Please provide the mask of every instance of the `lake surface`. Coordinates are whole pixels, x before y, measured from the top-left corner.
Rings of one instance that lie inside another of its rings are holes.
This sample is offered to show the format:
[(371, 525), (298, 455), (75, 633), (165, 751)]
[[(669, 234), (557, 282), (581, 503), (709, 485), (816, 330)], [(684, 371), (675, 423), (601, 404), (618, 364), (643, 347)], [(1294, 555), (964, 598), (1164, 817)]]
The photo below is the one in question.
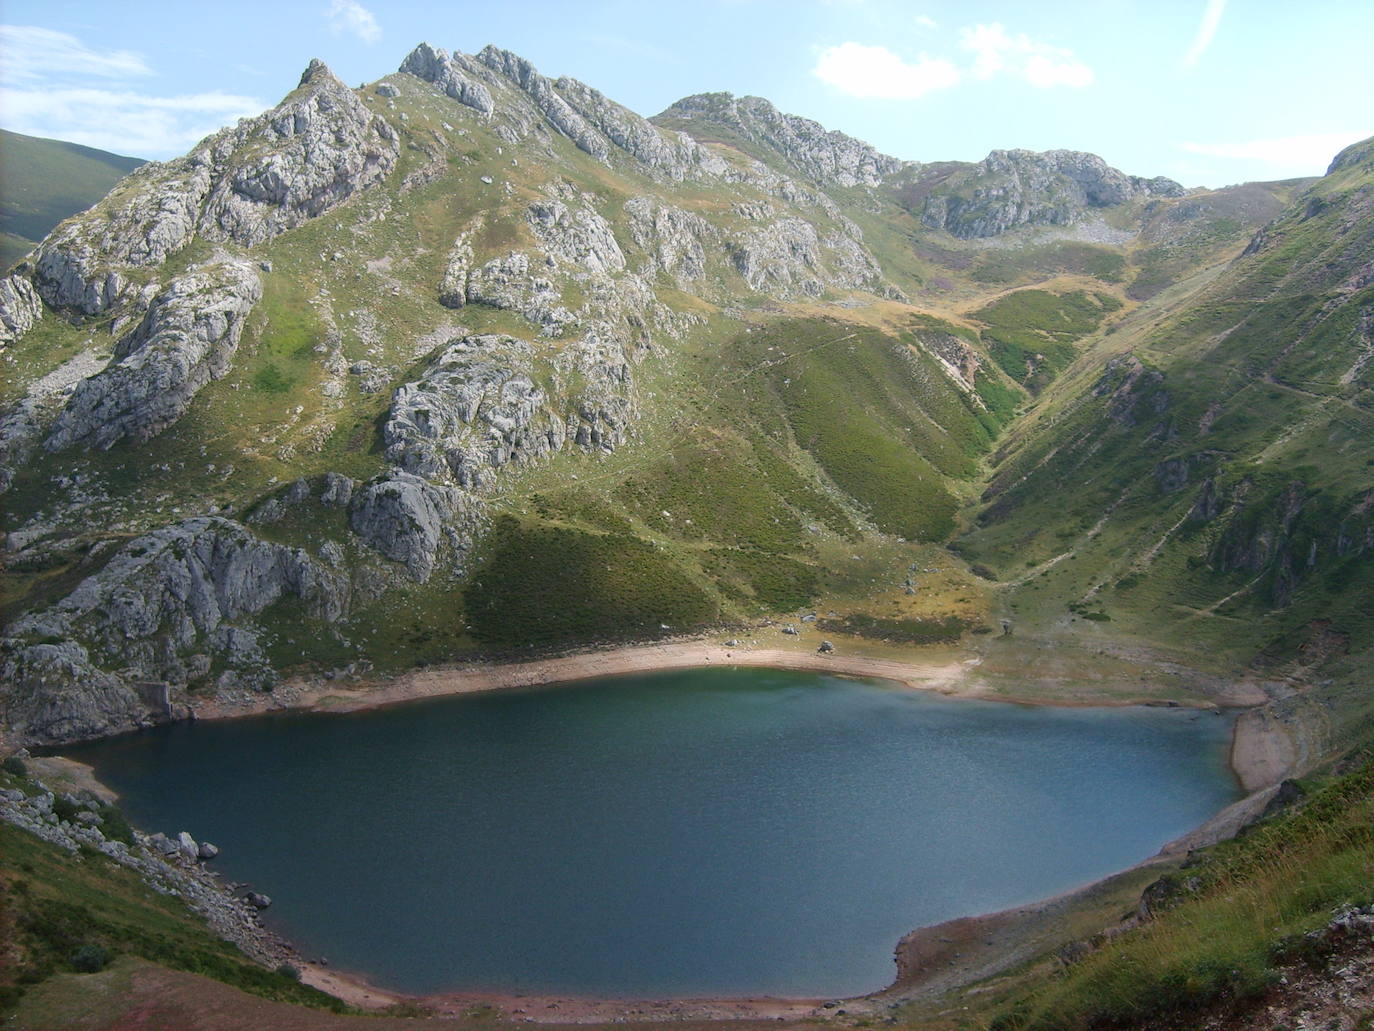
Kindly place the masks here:
[(173, 834), (184, 829), (221, 847), (216, 869), (274, 897), (264, 921), (300, 945), (305, 954), (404, 991), (482, 990), (623, 997), (763, 994), (829, 996), (871, 991), (891, 983), (895, 942), (914, 927), (1039, 899), (1130, 866), (1241, 795), (1226, 765), (1231, 719), (1180, 709), (1039, 709), (944, 698), (881, 684), (784, 671), (715, 669), (624, 677), (550, 689), (442, 699), (350, 715), (290, 715), (166, 727), (72, 750), (118, 792), (136, 825)]

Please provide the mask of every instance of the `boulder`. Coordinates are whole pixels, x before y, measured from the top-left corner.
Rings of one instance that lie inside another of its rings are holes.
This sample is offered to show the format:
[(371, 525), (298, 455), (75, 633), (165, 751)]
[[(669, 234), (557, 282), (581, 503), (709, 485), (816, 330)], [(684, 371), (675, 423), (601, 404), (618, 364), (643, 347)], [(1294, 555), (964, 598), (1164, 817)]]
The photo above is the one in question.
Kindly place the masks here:
[(178, 420), (204, 385), (228, 372), (249, 312), (261, 297), (261, 282), (249, 262), (222, 261), (197, 266), (174, 280), (156, 297), (139, 326), (118, 342), (113, 362), (100, 372), (79, 383), (59, 415), (44, 446), (51, 452), (78, 445), (106, 450), (125, 437), (144, 441)]

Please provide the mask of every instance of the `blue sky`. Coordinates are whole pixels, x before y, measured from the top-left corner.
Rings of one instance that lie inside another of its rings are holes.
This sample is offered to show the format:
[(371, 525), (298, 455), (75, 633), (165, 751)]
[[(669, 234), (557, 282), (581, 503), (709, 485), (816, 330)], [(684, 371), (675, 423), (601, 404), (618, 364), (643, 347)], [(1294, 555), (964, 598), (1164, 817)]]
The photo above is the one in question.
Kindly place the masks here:
[(66, 139), (141, 157), (173, 157), (216, 128), (270, 106), (293, 87), (310, 57), (320, 57), (351, 85), (389, 74), (418, 41), (473, 53), (490, 41), (529, 58), (548, 76), (573, 75), (646, 116), (691, 93), (718, 90), (766, 96), (781, 108), (857, 136), (898, 157), (919, 160), (978, 160), (996, 146), (1091, 150), (1131, 174), (1168, 175), (1189, 185), (1217, 186), (1240, 181), (1320, 174), (1341, 145), (1374, 134), (1374, 3), (1359, 0), (1105, 0), (1027, 3), (938, 0), (636, 0), (427, 0), (240, 0), (231, 4), (171, 4), (161, 0), (5, 0), (0, 12), (0, 125), (17, 131)]

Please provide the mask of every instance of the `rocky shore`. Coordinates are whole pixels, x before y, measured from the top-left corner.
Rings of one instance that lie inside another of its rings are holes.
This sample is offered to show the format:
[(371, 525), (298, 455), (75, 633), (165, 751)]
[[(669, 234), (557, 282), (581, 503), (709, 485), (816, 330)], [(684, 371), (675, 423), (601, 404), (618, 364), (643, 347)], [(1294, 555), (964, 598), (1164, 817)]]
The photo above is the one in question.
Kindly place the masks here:
[(197, 842), (184, 830), (173, 839), (162, 833), (147, 834), (132, 830), (133, 845), (107, 834), (101, 813), (106, 799), (89, 787), (58, 793), (36, 775), (26, 781), (27, 790), (0, 787), (0, 819), (72, 854), (90, 848), (135, 873), (152, 891), (181, 900), (188, 908), (205, 919), (212, 932), (239, 947), (249, 957), (266, 966), (301, 965), (301, 958), (289, 943), (262, 926), (258, 914), (271, 900), (252, 891), (240, 894), (236, 885), (224, 881), (205, 864), (218, 854), (218, 848), (209, 842)]

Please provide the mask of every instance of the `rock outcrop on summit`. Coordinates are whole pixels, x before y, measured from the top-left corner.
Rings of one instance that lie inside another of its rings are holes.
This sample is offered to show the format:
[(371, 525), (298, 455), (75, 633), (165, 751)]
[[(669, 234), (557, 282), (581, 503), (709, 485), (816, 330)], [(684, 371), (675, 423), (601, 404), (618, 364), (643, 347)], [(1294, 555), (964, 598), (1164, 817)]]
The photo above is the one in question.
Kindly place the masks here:
[(1139, 198), (1179, 198), (1187, 193), (1181, 185), (1164, 177), (1148, 179), (1123, 174), (1095, 155), (1062, 149), (1040, 153), (1023, 150), (996, 150), (972, 169), (947, 177), (926, 199), (920, 215), (924, 224), (964, 239), (997, 236), (1022, 225), (1068, 225), (1082, 218), (1088, 210), (1112, 207)]
[(400, 148), (396, 132), (383, 118), (369, 113), (361, 101), (320, 62), (313, 60), (302, 77), (299, 88), (273, 110), (209, 137), (183, 159), (141, 166), (95, 207), (62, 223), (35, 251), (32, 274), (37, 291), (50, 306), (90, 317), (126, 301), (146, 279), (142, 270), (155, 269), (199, 234), (203, 239), (252, 247), (329, 210), (384, 177), (394, 165)]
[(714, 136), (713, 127), (720, 127), (764, 149), (804, 176), (823, 185), (845, 187), (878, 185), (887, 176), (905, 166), (906, 162), (880, 153), (872, 146), (838, 131), (828, 130), (812, 120), (782, 113), (770, 102), (762, 98), (749, 96), (737, 98), (728, 93), (703, 93), (683, 98), (655, 117), (655, 121), (672, 125), (690, 125), (707, 138)]

